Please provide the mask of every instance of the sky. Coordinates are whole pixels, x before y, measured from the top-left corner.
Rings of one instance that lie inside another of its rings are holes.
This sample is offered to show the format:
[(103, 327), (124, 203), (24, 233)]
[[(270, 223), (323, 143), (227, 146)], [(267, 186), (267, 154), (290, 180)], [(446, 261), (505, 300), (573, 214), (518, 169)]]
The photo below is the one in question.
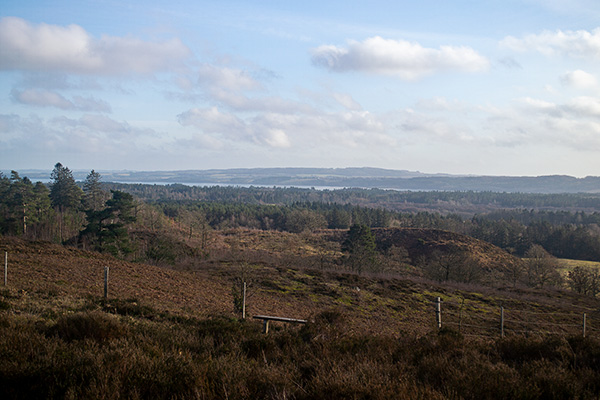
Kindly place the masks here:
[(58, 162), (73, 170), (138, 170), (143, 171), (272, 167), (373, 167), (434, 173), (525, 176), (564, 174), (578, 177), (600, 176), (600, 2), (594, 0), (323, 1), (247, 0), (243, 1), (61, 0), (0, 0), (0, 170), (51, 169)]

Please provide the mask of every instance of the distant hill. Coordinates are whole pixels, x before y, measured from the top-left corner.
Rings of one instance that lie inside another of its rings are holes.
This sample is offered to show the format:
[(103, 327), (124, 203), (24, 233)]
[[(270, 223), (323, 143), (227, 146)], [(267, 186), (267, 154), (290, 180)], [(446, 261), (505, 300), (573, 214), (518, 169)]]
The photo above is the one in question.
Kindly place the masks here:
[[(416, 171), (396, 170), (373, 168), (253, 168), (249, 169), (226, 169), (167, 171), (100, 171), (105, 182), (168, 184), (172, 183), (218, 185), (322, 187), (335, 188), (341, 187), (372, 188), (419, 191), (483, 191), (533, 193), (600, 193), (600, 177), (589, 176), (584, 178), (576, 178), (571, 176), (557, 175), (531, 177), (523, 176), (472, 176), (441, 174), (427, 174)], [(20, 174), (34, 180), (48, 181), (51, 171), (31, 170), (21, 170)], [(83, 180), (90, 171), (74, 171), (74, 175), (77, 180)], [(3, 171), (7, 176), (9, 171)]]

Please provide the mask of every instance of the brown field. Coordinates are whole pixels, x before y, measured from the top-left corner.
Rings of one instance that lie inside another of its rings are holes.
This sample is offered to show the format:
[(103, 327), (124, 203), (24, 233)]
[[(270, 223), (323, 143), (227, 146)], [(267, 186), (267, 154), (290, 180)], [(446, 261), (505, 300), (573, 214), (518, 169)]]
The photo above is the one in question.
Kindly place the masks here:
[[(47, 243), (0, 236), (0, 254), (8, 253), (8, 286), (0, 291), (0, 393), (5, 398), (285, 398), (547, 398), (598, 398), (600, 387), (600, 299), (578, 295), (561, 289), (433, 283), (408, 271), (390, 270), (360, 275), (344, 271), (336, 259), (340, 254), (340, 231), (305, 234), (237, 230), (211, 233), (206, 255), (182, 258), (178, 264), (170, 267), (122, 261), (106, 255)], [(445, 233), (389, 230), (377, 232), (378, 240), (390, 239), (409, 250), (465, 246), (487, 263), (485, 268), (491, 274), (512, 258), (486, 244)], [(307, 319), (305, 327), (274, 322), (269, 336), (261, 335), (261, 323), (249, 317), (260, 314)], [(234, 292), (243, 276), (248, 284), (247, 320), (243, 322), (234, 307)], [(444, 330), (437, 331), (433, 301), (441, 297)], [(108, 300), (102, 299), (104, 267), (110, 267)], [(506, 338), (500, 339), (499, 319), (501, 305), (505, 311)], [(582, 313), (586, 313), (586, 338), (582, 338)]]

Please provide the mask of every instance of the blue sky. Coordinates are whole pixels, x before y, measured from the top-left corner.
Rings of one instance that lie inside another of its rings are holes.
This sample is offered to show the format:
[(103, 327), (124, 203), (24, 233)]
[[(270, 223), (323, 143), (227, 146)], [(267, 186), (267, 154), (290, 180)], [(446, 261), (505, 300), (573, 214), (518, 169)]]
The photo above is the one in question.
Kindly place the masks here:
[(0, 5), (0, 170), (49, 169), (58, 161), (72, 169), (121, 170), (166, 170), (259, 167), (375, 167), (461, 174), (500, 175), (600, 175), (600, 5), (596, 0), (386, 1), (84, 1), (3, 0)]

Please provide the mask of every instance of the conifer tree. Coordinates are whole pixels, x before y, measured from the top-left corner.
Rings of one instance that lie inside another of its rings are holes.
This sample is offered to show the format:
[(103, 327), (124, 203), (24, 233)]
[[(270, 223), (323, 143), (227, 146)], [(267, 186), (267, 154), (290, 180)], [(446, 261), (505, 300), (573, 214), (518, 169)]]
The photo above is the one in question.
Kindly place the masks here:
[(98, 211), (103, 209), (109, 194), (102, 188), (101, 175), (92, 169), (83, 184), (83, 205), (85, 210), (89, 210)]
[(342, 245), (342, 250), (348, 253), (347, 262), (350, 268), (360, 274), (364, 271), (373, 271), (377, 265), (376, 252), (376, 247), (375, 238), (372, 232), (368, 226), (361, 224), (353, 224), (350, 228), (346, 239)]
[(82, 190), (76, 184), (71, 171), (60, 163), (56, 163), (51, 175), (52, 181), (50, 191), (50, 197), (52, 206), (57, 210), (58, 218), (58, 240), (62, 243), (66, 232), (69, 236), (74, 231), (79, 231), (80, 223), (77, 214), (70, 211), (77, 211), (81, 205)]
[(78, 208), (81, 203), (82, 190), (77, 185), (69, 168), (63, 166), (61, 163), (57, 163), (54, 168), (51, 175), (52, 182), (50, 191), (50, 195), (52, 206), (57, 208), (62, 212), (68, 209)]

